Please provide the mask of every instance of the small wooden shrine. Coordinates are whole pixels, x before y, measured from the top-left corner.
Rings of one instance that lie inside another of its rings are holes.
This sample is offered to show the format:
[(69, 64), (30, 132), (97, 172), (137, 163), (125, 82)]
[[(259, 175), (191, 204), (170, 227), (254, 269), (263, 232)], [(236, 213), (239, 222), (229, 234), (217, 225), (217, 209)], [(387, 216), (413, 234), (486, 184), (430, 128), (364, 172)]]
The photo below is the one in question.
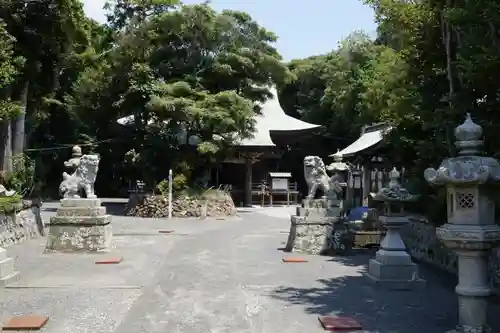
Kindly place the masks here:
[(392, 165), (387, 164), (382, 157), (384, 152), (383, 138), (385, 134), (391, 130), (391, 126), (386, 123), (376, 123), (378, 124), (367, 125), (362, 128), (360, 137), (350, 145), (334, 154), (329, 156), (334, 158), (340, 156), (345, 160), (348, 160), (353, 167), (349, 173), (347, 184), (346, 204), (353, 207), (364, 205), (370, 196), (370, 193), (379, 191), (386, 181)]

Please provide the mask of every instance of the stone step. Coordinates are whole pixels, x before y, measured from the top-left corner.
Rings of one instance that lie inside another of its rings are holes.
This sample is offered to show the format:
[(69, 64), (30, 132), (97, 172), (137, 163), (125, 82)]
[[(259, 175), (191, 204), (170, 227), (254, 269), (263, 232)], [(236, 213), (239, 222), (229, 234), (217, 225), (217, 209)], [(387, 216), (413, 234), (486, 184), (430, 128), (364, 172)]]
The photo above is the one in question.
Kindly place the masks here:
[(0, 261), (0, 278), (10, 275), (14, 270), (14, 261), (12, 258), (8, 258)]
[(309, 216), (313, 215), (318, 216), (325, 216), (327, 212), (327, 209), (325, 208), (309, 208), (297, 207), (297, 215), (300, 216)]
[(7, 276), (0, 278), (0, 287), (4, 287), (7, 286), (7, 285), (18, 281), (20, 277), (19, 271), (13, 271), (12, 273)]
[(94, 226), (105, 225), (110, 224), (112, 219), (111, 215), (104, 215), (100, 216), (56, 216), (50, 218), (50, 225), (73, 225)]
[(92, 199), (84, 198), (65, 198), (60, 200), (61, 207), (100, 207), (101, 203), (100, 199), (96, 198)]
[(323, 217), (327, 216), (332, 217), (340, 216), (342, 212), (341, 208), (336, 207), (332, 207), (327, 209), (325, 208), (309, 208), (297, 207), (297, 213), (296, 211), (297, 216), (318, 217)]
[(105, 207), (99, 206), (101, 207), (60, 207), (57, 211), (57, 212), (56, 216), (67, 217), (74, 217), (78, 216), (85, 217), (93, 217), (102, 216), (106, 215), (106, 207)]

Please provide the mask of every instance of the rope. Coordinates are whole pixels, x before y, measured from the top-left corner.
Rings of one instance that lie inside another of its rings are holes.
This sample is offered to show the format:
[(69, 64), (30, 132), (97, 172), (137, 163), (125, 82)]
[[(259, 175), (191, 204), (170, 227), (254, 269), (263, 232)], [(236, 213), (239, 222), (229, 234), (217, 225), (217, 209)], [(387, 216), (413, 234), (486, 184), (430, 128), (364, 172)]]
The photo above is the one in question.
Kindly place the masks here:
[(43, 148), (39, 148), (25, 149), (25, 152), (47, 151), (51, 151), (55, 150), (66, 149), (77, 145), (81, 147), (96, 146), (100, 145), (99, 144), (113, 141), (116, 139), (109, 139), (105, 140), (97, 141), (96, 142), (85, 144), (63, 144), (59, 146), (49, 147)]

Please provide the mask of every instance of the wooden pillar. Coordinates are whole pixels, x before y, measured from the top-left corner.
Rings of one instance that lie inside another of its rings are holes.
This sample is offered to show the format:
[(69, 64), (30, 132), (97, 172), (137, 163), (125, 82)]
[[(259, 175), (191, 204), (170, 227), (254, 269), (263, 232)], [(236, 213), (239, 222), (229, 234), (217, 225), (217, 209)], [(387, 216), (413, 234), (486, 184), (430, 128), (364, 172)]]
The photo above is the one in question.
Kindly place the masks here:
[(347, 172), (347, 179), (346, 183), (347, 185), (345, 189), (344, 206), (345, 209), (349, 209), (353, 207), (354, 197), (354, 184), (355, 186), (354, 176), (352, 171)]
[(252, 176), (253, 160), (251, 156), (246, 156), (248, 157), (245, 157), (245, 183), (244, 192), (245, 190), (244, 197), (244, 206), (247, 207), (251, 207), (252, 205)]
[(362, 201), (363, 201), (369, 196), (371, 188), (371, 171), (368, 163), (363, 165), (362, 182)]

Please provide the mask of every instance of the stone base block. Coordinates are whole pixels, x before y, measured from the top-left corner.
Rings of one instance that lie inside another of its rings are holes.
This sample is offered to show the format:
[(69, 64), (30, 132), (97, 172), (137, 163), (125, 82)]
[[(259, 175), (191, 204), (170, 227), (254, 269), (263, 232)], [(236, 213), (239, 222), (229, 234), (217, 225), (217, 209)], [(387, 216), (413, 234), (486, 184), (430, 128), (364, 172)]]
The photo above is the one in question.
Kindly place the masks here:
[(328, 207), (328, 203), (326, 199), (304, 199), (302, 202), (302, 207), (305, 208), (318, 208), (316, 209), (322, 208), (326, 209)]
[(386, 264), (376, 259), (372, 259), (369, 263), (369, 267), (367, 276), (371, 282), (379, 286), (392, 290), (408, 290), (425, 287), (425, 281), (418, 277), (418, 266), (413, 263), (397, 265)]
[(491, 328), (484, 326), (486, 327), (479, 327), (481, 328), (462, 326), (458, 326), (457, 328), (447, 332), (448, 333), (490, 333), (492, 332)]
[(89, 208), (100, 207), (101, 203), (100, 199), (96, 198), (89, 199), (87, 198), (65, 198), (60, 200), (60, 206), (63, 208), (69, 207), (78, 208)]
[(14, 259), (7, 257), (6, 250), (1, 248), (0, 249), (0, 287), (3, 287), (10, 283), (15, 282), (19, 277), (19, 272), (14, 270)]
[(13, 271), (12, 273), (6, 276), (0, 278), (0, 287), (4, 287), (7, 286), (7, 285), (18, 281), (20, 277), (19, 271)]
[(11, 258), (6, 258), (0, 261), (0, 278), (3, 277), (10, 275), (14, 270), (14, 260)]
[(319, 218), (328, 216), (329, 217), (336, 217), (341, 215), (342, 211), (343, 210), (339, 207), (322, 208), (322, 207), (318, 208), (314, 207), (310, 208), (301, 207), (297, 207), (297, 216), (306, 216), (310, 218)]
[(109, 215), (103, 215), (101, 216), (59, 216), (51, 217), (50, 221), (50, 225), (75, 225), (84, 226), (105, 225), (110, 224), (112, 217)]
[(284, 251), (291, 252), (298, 252), (312, 254), (323, 254), (328, 248), (328, 238), (332, 231), (332, 224), (325, 222), (328, 220), (322, 221), (316, 221), (312, 222), (307, 220), (306, 217), (291, 216), (291, 225), (288, 240)]
[(60, 217), (72, 217), (77, 216), (96, 217), (106, 215), (106, 207), (98, 206), (100, 207), (60, 207), (57, 211), (57, 216)]
[(309, 217), (291, 216), (291, 225), (288, 240), (284, 251), (293, 252), (306, 253), (316, 255), (331, 255), (344, 253), (352, 248), (352, 237), (341, 224), (335, 224), (336, 220), (331, 218), (324, 218), (311, 220)]
[(112, 228), (110, 223), (106, 225), (95, 225), (91, 226), (73, 225), (50, 225), (47, 238), (46, 251), (53, 252), (108, 252), (111, 250), (112, 236)]
[(353, 236), (354, 240), (354, 245), (360, 247), (365, 247), (369, 245), (379, 245), (384, 235), (384, 233), (380, 231), (369, 231), (357, 230), (351, 232)]

